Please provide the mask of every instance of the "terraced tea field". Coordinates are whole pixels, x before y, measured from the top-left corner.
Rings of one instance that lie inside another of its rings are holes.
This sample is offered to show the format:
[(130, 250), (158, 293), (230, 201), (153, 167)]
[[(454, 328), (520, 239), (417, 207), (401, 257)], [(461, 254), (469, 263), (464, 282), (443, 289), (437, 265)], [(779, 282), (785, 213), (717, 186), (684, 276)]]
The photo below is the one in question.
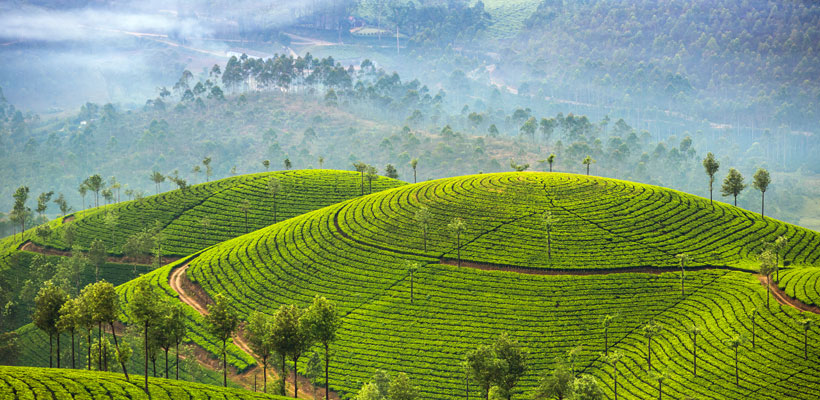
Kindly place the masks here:
[[(753, 271), (762, 243), (784, 234), (790, 241), (783, 254), (792, 265), (816, 265), (820, 256), (820, 234), (719, 203), (653, 186), (569, 174), (507, 173), (452, 178), (399, 187), (313, 211), (214, 246), (140, 278), (149, 279), (169, 296), (179, 296), (168, 284), (171, 272), (179, 267), (210, 296), (223, 292), (243, 317), (255, 310), (271, 313), (282, 304), (306, 304), (317, 294), (328, 297), (343, 313), (343, 324), (331, 364), (331, 388), (343, 396), (354, 394), (376, 369), (406, 372), (420, 387), (422, 399), (465, 397), (462, 363), (464, 352), (507, 332), (530, 352), (530, 369), (516, 389), (515, 398), (531, 397), (540, 375), (550, 371), (568, 350), (582, 345), (577, 368), (602, 380), (607, 397), (615, 395), (612, 368), (601, 361), (605, 341), (600, 321), (607, 315), (617, 316), (609, 330), (610, 349), (622, 351), (618, 393), (622, 398), (650, 398), (657, 395), (657, 382), (646, 368), (646, 341), (641, 327), (652, 319), (664, 327), (653, 343), (653, 367), (670, 372), (663, 389), (666, 397), (716, 399), (781, 398), (811, 399), (820, 397), (820, 369), (817, 365), (816, 331), (810, 332), (806, 359), (803, 355), (803, 331), (796, 322), (802, 313), (773, 299), (768, 307), (766, 290)], [(751, 338), (754, 329), (756, 346), (742, 345), (739, 384), (734, 380), (734, 353), (725, 343), (737, 334)], [(216, 341), (204, 332), (201, 317), (189, 307), (195, 342), (216, 353)], [(692, 344), (686, 329), (697, 324), (703, 332), (698, 339), (698, 377), (691, 373)], [(240, 370), (252, 366), (254, 360), (232, 344), (228, 361)], [(424, 205), (430, 212), (427, 250), (415, 213)], [(549, 210), (555, 218), (551, 234), (552, 257), (546, 255), (546, 234), (541, 215)], [(681, 295), (681, 277), (675, 255), (686, 252), (692, 259), (685, 277), (685, 293)], [(456, 216), (466, 222), (459, 246), (447, 226)], [(422, 267), (414, 274), (415, 302), (410, 303), (409, 261), (418, 262)], [(136, 281), (117, 288), (126, 302)], [(480, 396), (477, 386), (471, 385), (469, 396)], [(456, 267), (459, 251), (466, 265)], [(758, 308), (753, 326), (751, 309)]]
[[(520, 385), (523, 393), (534, 389), (538, 374), (551, 369), (556, 358), (578, 344), (585, 347), (579, 364), (605, 382), (612, 396), (609, 369), (598, 360), (604, 344), (599, 320), (606, 314), (619, 315), (608, 339), (627, 355), (620, 394), (643, 399), (653, 394), (656, 386), (645, 369), (645, 341), (639, 327), (653, 319), (667, 327), (658, 342), (656, 365), (673, 372), (665, 390), (675, 398), (691, 395), (701, 398), (735, 398), (791, 395), (801, 399), (820, 395), (820, 370), (802, 357), (802, 332), (794, 322), (800, 312), (774, 302), (766, 309), (766, 293), (755, 275), (741, 270), (754, 268), (762, 242), (784, 234), (791, 239), (784, 255), (794, 264), (815, 264), (820, 257), (820, 234), (716, 202), (714, 210), (707, 200), (661, 188), (614, 180), (563, 174), (511, 173), (451, 178), (394, 189), (322, 209), (212, 247), (190, 262), (188, 276), (210, 294), (227, 293), (242, 314), (255, 310), (271, 312), (282, 303), (307, 303), (317, 292), (336, 302), (343, 312), (345, 323), (332, 369), (331, 387), (350, 394), (378, 368), (407, 372), (418, 381), (424, 381), (423, 398), (464, 396), (463, 374), (459, 363), (465, 351), (508, 331), (530, 349), (533, 368)], [(750, 308), (757, 306), (763, 310), (756, 318), (756, 349), (746, 351), (740, 361), (745, 367), (740, 387), (734, 385), (732, 351), (723, 343), (737, 333), (751, 336)], [(690, 346), (685, 329), (695, 323), (705, 331), (699, 342), (702, 371), (696, 379), (689, 371)], [(460, 246), (462, 257), (474, 266), (498, 271), (443, 265), (457, 258), (456, 239), (445, 227), (456, 216), (467, 223)], [(686, 295), (682, 297), (676, 255), (685, 252), (693, 259), (691, 266), (703, 269), (686, 273)], [(549, 210), (558, 219), (552, 231), (552, 259), (546, 256), (546, 238), (540, 215)], [(414, 216), (422, 205), (432, 214), (427, 250)], [(410, 305), (407, 260), (423, 264), (415, 279), (417, 301)], [(665, 274), (630, 273), (636, 267)], [(820, 349), (809, 348), (809, 361), (820, 354)]]
[(780, 272), (780, 280), (778, 283), (779, 287), (784, 290), (787, 295), (797, 299), (809, 305), (820, 306), (820, 268), (816, 267), (810, 267), (808, 268), (795, 268)]
[(41, 399), (150, 399), (156, 400), (245, 399), (267, 399), (284, 398), (237, 389), (223, 388), (216, 386), (162, 379), (149, 379), (149, 388), (150, 396), (144, 392), (140, 383), (141, 376), (131, 374), (131, 382), (126, 381), (123, 375), (112, 373), (54, 369), (0, 366), (0, 398), (28, 400)]

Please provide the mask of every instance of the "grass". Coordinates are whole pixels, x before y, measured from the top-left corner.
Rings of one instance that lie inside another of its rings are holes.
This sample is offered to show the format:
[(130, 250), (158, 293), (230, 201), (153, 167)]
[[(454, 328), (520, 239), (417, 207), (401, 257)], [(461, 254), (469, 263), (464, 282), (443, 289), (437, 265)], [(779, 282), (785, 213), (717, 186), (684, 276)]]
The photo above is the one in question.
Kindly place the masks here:
[[(793, 265), (815, 265), (820, 257), (820, 234), (716, 202), (714, 210), (705, 199), (654, 186), (570, 174), (506, 173), (450, 178), (399, 187), (323, 208), (205, 249), (192, 260), (187, 275), (210, 295), (225, 293), (242, 316), (256, 310), (271, 314), (282, 304), (307, 305), (317, 293), (338, 304), (344, 325), (334, 346), (330, 386), (343, 395), (351, 395), (379, 369), (408, 373), (420, 387), (422, 398), (454, 398), (466, 395), (461, 361), (465, 351), (507, 332), (530, 352), (530, 369), (517, 388), (515, 398), (531, 396), (540, 375), (555, 367), (555, 359), (576, 346), (583, 346), (577, 368), (602, 380), (607, 397), (613, 395), (612, 369), (601, 361), (604, 344), (601, 321), (604, 315), (618, 315), (609, 332), (610, 347), (624, 353), (618, 392), (623, 398), (648, 398), (657, 395), (657, 385), (646, 368), (646, 342), (640, 327), (652, 319), (665, 327), (653, 346), (653, 366), (672, 372), (663, 389), (669, 398), (817, 398), (820, 394), (820, 370), (813, 361), (820, 355), (815, 332), (809, 332), (808, 359), (803, 358), (802, 331), (795, 322), (801, 313), (774, 301), (766, 308), (766, 292), (755, 276), (743, 270), (753, 268), (762, 242), (783, 235), (790, 237), (785, 256)], [(502, 270), (485, 270), (442, 264), (456, 257), (455, 239), (444, 227), (456, 216), (468, 224), (460, 247), (464, 260), (492, 265)], [(735, 385), (733, 351), (724, 343), (735, 335), (752, 336), (751, 307), (757, 307), (756, 346), (743, 345), (740, 385)], [(546, 243), (539, 215), (549, 209), (558, 220), (553, 231), (553, 258), (545, 257)], [(413, 216), (421, 204), (433, 215), (427, 252)], [(700, 325), (698, 376), (691, 374), (691, 345), (685, 329), (692, 325)], [(216, 343), (204, 333), (200, 318), (190, 308), (194, 341), (213, 353)], [(691, 266), (705, 269), (688, 271), (682, 296), (676, 254), (685, 252), (693, 259)], [(142, 277), (174, 297), (167, 281), (172, 265)], [(254, 362), (231, 345), (229, 362), (241, 370)], [(415, 302), (411, 303), (407, 260), (423, 265), (415, 275)], [(136, 280), (117, 288), (126, 302)], [(656, 274), (634, 273), (631, 267), (655, 268)], [(526, 274), (521, 272), (549, 272), (561, 275)], [(469, 396), (480, 396), (473, 384)]]
[(238, 389), (220, 387), (195, 383), (155, 378), (149, 380), (149, 388), (150, 396), (143, 391), (141, 376), (132, 374), (129, 383), (122, 374), (74, 370), (0, 366), (0, 398), (9, 398), (26, 400), (47, 398), (59, 400), (66, 399), (150, 399), (156, 400), (171, 399), (177, 400), (190, 399), (272, 399), (281, 397), (266, 395)]

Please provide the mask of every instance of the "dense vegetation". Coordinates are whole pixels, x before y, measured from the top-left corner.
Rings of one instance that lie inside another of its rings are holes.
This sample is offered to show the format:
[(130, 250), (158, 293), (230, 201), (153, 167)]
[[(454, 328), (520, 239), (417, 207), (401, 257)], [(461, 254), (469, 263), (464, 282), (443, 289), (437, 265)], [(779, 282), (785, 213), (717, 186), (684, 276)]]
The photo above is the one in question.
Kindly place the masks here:
[(132, 381), (128, 382), (121, 374), (85, 371), (0, 366), (0, 397), (19, 399), (34, 399), (51, 398), (60, 400), (67, 399), (100, 399), (104, 398), (159, 399), (269, 399), (278, 397), (243, 390), (226, 388), (202, 384), (162, 379), (155, 379), (150, 382), (150, 397), (135, 383), (139, 376), (132, 376)]

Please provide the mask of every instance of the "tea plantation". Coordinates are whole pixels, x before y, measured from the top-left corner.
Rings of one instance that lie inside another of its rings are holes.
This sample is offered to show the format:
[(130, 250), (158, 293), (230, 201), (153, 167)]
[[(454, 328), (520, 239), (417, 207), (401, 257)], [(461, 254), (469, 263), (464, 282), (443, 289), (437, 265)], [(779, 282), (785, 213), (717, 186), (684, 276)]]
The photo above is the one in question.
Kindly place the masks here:
[(238, 389), (224, 388), (216, 386), (156, 378), (150, 380), (149, 388), (150, 396), (143, 391), (140, 375), (132, 375), (129, 383), (122, 374), (76, 370), (0, 366), (0, 398), (28, 400), (39, 399), (152, 399), (156, 400), (243, 399), (266, 399), (283, 398)]
[[(331, 368), (331, 388), (351, 394), (379, 368), (407, 372), (416, 381), (423, 382), (423, 398), (453, 398), (466, 395), (461, 361), (465, 352), (507, 331), (530, 351), (531, 369), (519, 386), (519, 393), (532, 393), (539, 375), (554, 367), (555, 359), (577, 345), (583, 346), (578, 366), (602, 380), (612, 397), (612, 369), (600, 360), (605, 343), (600, 322), (604, 315), (617, 315), (607, 339), (627, 356), (620, 367), (619, 394), (633, 399), (657, 396), (657, 383), (646, 369), (646, 340), (640, 328), (652, 319), (666, 328), (654, 340), (654, 366), (670, 373), (663, 390), (674, 398), (815, 398), (820, 395), (820, 371), (815, 362), (820, 350), (810, 345), (803, 359), (803, 330), (795, 323), (800, 313), (773, 300), (767, 308), (766, 290), (753, 273), (762, 244), (784, 234), (791, 239), (783, 254), (794, 265), (815, 265), (820, 259), (820, 234), (720, 203), (653, 186), (567, 174), (509, 173), (451, 178), (397, 188), (316, 211), (207, 249), (191, 261), (188, 275), (211, 295), (226, 293), (243, 316), (256, 309), (271, 313), (282, 303), (306, 304), (317, 292), (335, 302), (344, 314), (344, 325)], [(735, 335), (752, 336), (752, 308), (760, 310), (755, 316), (755, 349), (747, 344), (740, 353), (740, 385), (735, 385), (733, 351), (724, 343)], [(691, 373), (691, 342), (685, 330), (694, 324), (701, 328), (698, 377)], [(467, 224), (460, 242), (461, 257), (477, 268), (453, 266), (458, 255), (455, 236), (446, 226), (457, 216)], [(422, 205), (431, 212), (427, 248), (415, 215)], [(547, 256), (546, 231), (540, 216), (548, 210), (557, 218), (551, 233), (552, 257)], [(691, 259), (682, 297), (677, 254), (686, 253)], [(415, 275), (415, 303), (410, 303), (408, 260), (423, 265)], [(635, 267), (657, 273), (633, 273)], [(472, 387), (470, 396), (479, 396), (478, 388)]]
[[(803, 313), (770, 298), (756, 275), (757, 257), (765, 243), (783, 235), (790, 238), (780, 257), (808, 272), (820, 262), (820, 234), (717, 202), (653, 186), (609, 179), (557, 173), (503, 173), (450, 178), (399, 187), (326, 207), (218, 244), (143, 276), (172, 298), (179, 295), (167, 284), (172, 270), (187, 264), (187, 276), (210, 296), (225, 294), (243, 318), (256, 310), (272, 314), (281, 304), (307, 305), (317, 293), (334, 302), (343, 316), (338, 340), (331, 346), (330, 387), (343, 396), (353, 396), (377, 369), (408, 373), (424, 399), (481, 396), (477, 385), (466, 386), (462, 361), (466, 352), (507, 332), (529, 351), (529, 369), (515, 389), (514, 398), (531, 398), (541, 376), (550, 372), (568, 351), (581, 345), (575, 368), (601, 380), (606, 397), (614, 398), (615, 375), (602, 356), (605, 340), (601, 321), (608, 315), (616, 316), (608, 330), (609, 351), (623, 352), (617, 376), (619, 398), (641, 399), (658, 397), (657, 372), (666, 372), (663, 388), (665, 398), (738, 399), (784, 398), (811, 399), (820, 397), (820, 351), (815, 330), (807, 331), (808, 344), (804, 350)], [(187, 307), (192, 341), (216, 355), (218, 342), (205, 331), (201, 315)], [(246, 370), (255, 360), (231, 344), (227, 361), (239, 370)], [(647, 339), (642, 328), (651, 320), (663, 327), (652, 340), (652, 369), (647, 368)], [(695, 325), (702, 331), (697, 340), (698, 374), (693, 374), (692, 341), (687, 330)], [(737, 335), (750, 339), (738, 350), (738, 377), (735, 383), (735, 352), (727, 343)], [(676, 254), (689, 255), (683, 290)], [(117, 287), (123, 303), (129, 300), (137, 280)], [(553, 217), (548, 255), (546, 226), (542, 217), (548, 210)], [(428, 209), (426, 246), (418, 210)], [(465, 221), (460, 236), (448, 227), (456, 217)], [(409, 262), (419, 263), (411, 283)], [(791, 272), (781, 271), (782, 286)], [(48, 351), (32, 345), (28, 352)]]

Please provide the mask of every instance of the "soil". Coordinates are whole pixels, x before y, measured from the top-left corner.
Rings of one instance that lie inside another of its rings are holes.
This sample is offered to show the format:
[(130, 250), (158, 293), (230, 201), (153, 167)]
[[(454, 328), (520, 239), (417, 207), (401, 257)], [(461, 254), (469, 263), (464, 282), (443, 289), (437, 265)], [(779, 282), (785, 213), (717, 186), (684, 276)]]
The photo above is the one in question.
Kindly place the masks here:
[[(814, 313), (816, 314), (820, 314), (820, 307), (806, 304), (801, 301), (791, 297), (785, 293), (782, 289), (778, 287), (776, 283), (772, 281), (771, 288), (771, 294), (780, 304), (790, 306), (801, 311)], [(767, 280), (765, 276), (761, 275), (757, 275), (760, 282), (765, 288), (767, 284)]]
[[(189, 264), (185, 263), (171, 271), (169, 282), (170, 287), (178, 293), (180, 300), (192, 307), (203, 316), (208, 314), (207, 305), (213, 304), (213, 301), (203, 289), (188, 278), (186, 272)], [(320, 392), (314, 398), (313, 385), (306, 377), (299, 375), (298, 379), (299, 389), (299, 398), (305, 399), (324, 398), (324, 387), (314, 388)], [(252, 389), (254, 376), (260, 373), (262, 368), (257, 365), (240, 374), (236, 374), (235, 370), (229, 372), (233, 380), (238, 381), (247, 387)], [(253, 352), (242, 334), (242, 328), (233, 337), (234, 344), (248, 354), (255, 357)], [(200, 349), (196, 356), (200, 361), (215, 369), (219, 367), (219, 361), (215, 360), (210, 354)], [(276, 366), (268, 365), (268, 385), (271, 386), (278, 376), (275, 371)], [(293, 393), (293, 375), (286, 380), (286, 393)], [(340, 400), (340, 396), (336, 392), (330, 391), (330, 400)], [(262, 385), (261, 376), (257, 382), (258, 387)]]

